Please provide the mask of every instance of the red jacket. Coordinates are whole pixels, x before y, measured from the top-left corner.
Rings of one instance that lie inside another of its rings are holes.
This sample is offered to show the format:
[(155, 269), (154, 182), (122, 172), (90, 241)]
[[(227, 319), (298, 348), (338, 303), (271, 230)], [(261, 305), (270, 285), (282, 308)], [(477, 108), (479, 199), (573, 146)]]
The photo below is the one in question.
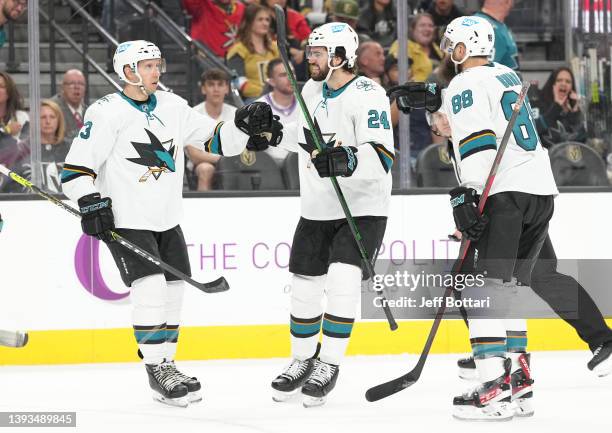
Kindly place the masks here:
[(228, 48), (233, 45), (236, 39), (238, 28), (243, 16), (245, 8), (244, 4), (235, 0), (232, 1), (232, 5), (229, 13), (224, 9), (217, 5), (214, 0), (182, 0), (183, 6), (187, 11), (193, 17), (191, 29), (191, 37), (202, 42), (206, 45), (219, 57), (225, 57)]
[(311, 30), (305, 18), (302, 14), (295, 10), (290, 8), (286, 8), (287, 24), (288, 30), (290, 35), (295, 39), (301, 42), (308, 38), (311, 32)]

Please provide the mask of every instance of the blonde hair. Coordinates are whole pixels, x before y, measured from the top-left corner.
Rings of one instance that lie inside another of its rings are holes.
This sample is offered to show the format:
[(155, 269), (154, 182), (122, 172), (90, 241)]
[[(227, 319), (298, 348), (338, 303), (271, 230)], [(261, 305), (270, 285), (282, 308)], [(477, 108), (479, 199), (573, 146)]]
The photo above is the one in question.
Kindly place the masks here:
[(53, 101), (49, 99), (43, 99), (41, 102), (41, 108), (46, 106), (52, 110), (55, 114), (58, 120), (58, 127), (55, 133), (55, 142), (51, 144), (59, 144), (64, 140), (65, 136), (65, 121), (63, 113), (61, 109), (58, 104)]

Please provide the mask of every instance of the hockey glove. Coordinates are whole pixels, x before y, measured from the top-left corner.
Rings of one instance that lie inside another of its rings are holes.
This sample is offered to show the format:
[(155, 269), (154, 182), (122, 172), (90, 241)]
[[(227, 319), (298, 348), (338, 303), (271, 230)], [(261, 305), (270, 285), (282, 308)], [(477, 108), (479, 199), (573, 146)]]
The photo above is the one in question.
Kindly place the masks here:
[(78, 202), (82, 218), (81, 223), (83, 232), (88, 235), (95, 237), (106, 242), (110, 242), (114, 240), (109, 232), (115, 228), (112, 210), (112, 200), (108, 197), (102, 198), (98, 192), (81, 197)]
[(407, 115), (411, 109), (425, 109), (431, 113), (438, 111), (442, 104), (442, 92), (440, 87), (436, 83), (416, 82), (409, 82), (403, 85), (394, 86), (387, 91), (387, 95), (391, 100), (396, 99), (398, 108)]
[(273, 117), (271, 109), (269, 105), (263, 102), (254, 102), (238, 109), (235, 113), (234, 121), (237, 128), (251, 137), (266, 132), (272, 132)]
[(477, 241), (481, 236), (488, 222), (488, 220), (485, 215), (480, 215), (478, 208), (478, 196), (475, 190), (471, 188), (461, 187), (457, 187), (450, 191), (451, 198), (450, 202), (453, 209), (453, 215), (456, 227), (466, 238), (472, 241)]
[(282, 139), (283, 135), (283, 126), (279, 120), (279, 116), (275, 115), (273, 117), (271, 132), (268, 132), (258, 135), (251, 136), (248, 141), (246, 148), (253, 151), (261, 151), (266, 149), (270, 146), (278, 146)]
[(358, 160), (356, 156), (358, 149), (352, 146), (349, 147), (341, 146), (325, 148), (320, 152), (318, 152), (312, 160), (320, 177), (338, 177), (336, 176), (348, 177), (352, 175), (357, 168)]

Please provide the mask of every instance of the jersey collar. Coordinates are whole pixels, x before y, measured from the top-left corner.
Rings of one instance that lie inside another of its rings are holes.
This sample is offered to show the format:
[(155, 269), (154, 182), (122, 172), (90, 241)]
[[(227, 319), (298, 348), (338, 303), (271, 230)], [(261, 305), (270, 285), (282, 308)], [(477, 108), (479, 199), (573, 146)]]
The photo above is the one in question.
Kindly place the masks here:
[(148, 102), (140, 104), (136, 104), (132, 99), (128, 97), (122, 92), (118, 92), (121, 97), (125, 100), (132, 106), (138, 110), (145, 113), (151, 113), (156, 108), (157, 102), (156, 96), (153, 94), (150, 95)]
[(338, 89), (333, 89), (329, 88), (326, 82), (323, 83), (323, 97), (326, 99), (331, 99), (336, 97), (343, 93), (350, 84), (358, 78), (356, 75), (354, 78)]

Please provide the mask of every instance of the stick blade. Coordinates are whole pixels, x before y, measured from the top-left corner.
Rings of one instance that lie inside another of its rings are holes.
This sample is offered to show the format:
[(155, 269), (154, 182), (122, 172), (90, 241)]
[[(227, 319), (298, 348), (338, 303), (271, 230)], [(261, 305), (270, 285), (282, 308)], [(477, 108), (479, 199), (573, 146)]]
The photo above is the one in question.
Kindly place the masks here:
[(216, 293), (228, 291), (230, 287), (228, 283), (224, 277), (221, 277), (216, 280), (206, 283), (201, 283), (197, 288), (204, 292), (209, 293)]
[(372, 387), (366, 391), (365, 397), (368, 402), (374, 402), (380, 400), (405, 389), (415, 384), (420, 377), (413, 371), (405, 375), (382, 384)]

